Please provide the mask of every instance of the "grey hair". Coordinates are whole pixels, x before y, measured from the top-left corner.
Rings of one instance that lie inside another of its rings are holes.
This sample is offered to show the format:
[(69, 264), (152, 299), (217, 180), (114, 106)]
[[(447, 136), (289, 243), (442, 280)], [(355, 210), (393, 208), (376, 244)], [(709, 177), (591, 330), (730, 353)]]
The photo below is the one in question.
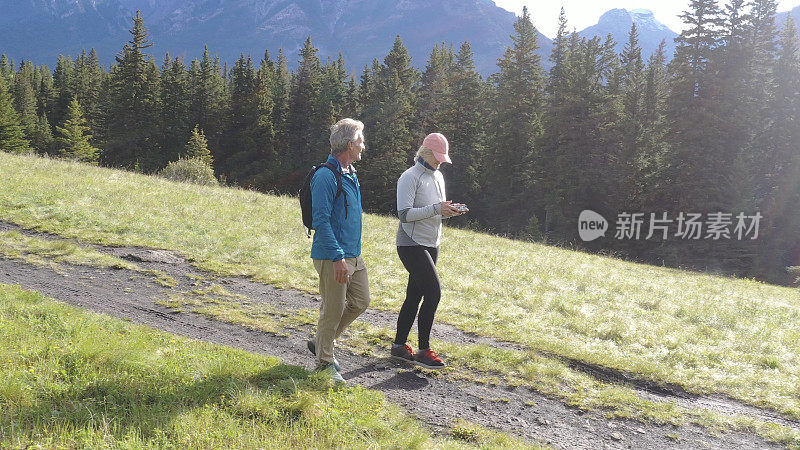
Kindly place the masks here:
[(364, 124), (360, 121), (348, 118), (346, 118), (339, 121), (331, 127), (330, 141), (331, 149), (331, 154), (337, 155), (347, 150), (349, 142), (355, 141), (358, 137), (359, 132), (363, 134)]
[(418, 151), (416, 152), (415, 159), (418, 157), (422, 157), (423, 159), (430, 158), (434, 158), (434, 156), (433, 151), (429, 148), (424, 146), (424, 145), (419, 147)]

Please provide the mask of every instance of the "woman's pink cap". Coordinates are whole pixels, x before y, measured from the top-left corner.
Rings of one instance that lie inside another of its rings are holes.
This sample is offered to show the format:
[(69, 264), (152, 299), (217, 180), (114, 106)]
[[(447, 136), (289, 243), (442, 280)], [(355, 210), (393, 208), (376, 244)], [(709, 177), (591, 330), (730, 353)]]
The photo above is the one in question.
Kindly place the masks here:
[(424, 146), (432, 150), (434, 157), (441, 163), (447, 163), (452, 164), (451, 158), (450, 158), (448, 153), (449, 149), (449, 144), (445, 136), (439, 133), (431, 133), (426, 136), (422, 144)]

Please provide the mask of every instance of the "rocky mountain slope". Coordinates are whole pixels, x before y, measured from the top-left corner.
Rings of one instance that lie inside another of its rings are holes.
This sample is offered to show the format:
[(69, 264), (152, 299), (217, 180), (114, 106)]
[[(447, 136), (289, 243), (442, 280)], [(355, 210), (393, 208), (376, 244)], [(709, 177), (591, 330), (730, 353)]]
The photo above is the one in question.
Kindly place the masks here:
[[(16, 59), (28, 59), (52, 65), (59, 54), (76, 54), (85, 48), (96, 48), (103, 63), (110, 63), (127, 40), (132, 16), (140, 9), (154, 45), (149, 51), (160, 61), (166, 52), (191, 58), (199, 56), (207, 43), (211, 52), (230, 64), (242, 53), (249, 54), (259, 61), (266, 48), (275, 57), (279, 48), (284, 48), (291, 66), (296, 61), (296, 52), (308, 35), (319, 49), (321, 59), (336, 58), (341, 51), (350, 69), (357, 73), (374, 58), (384, 58), (398, 33), (408, 48), (417, 67), (424, 67), (428, 54), (435, 43), (452, 43), (456, 49), (464, 39), (471, 43), (478, 69), (485, 75), (496, 71), (496, 61), (511, 42), (515, 14), (498, 7), (489, 0), (177, 0), (0, 0), (0, 25), (4, 36), (0, 43), (0, 51)], [(551, 40), (540, 34), (541, 52), (545, 60), (551, 49)]]
[(651, 11), (643, 9), (626, 10), (622, 9), (612, 9), (603, 14), (597, 23), (579, 32), (581, 36), (587, 37), (598, 36), (604, 39), (610, 33), (617, 43), (616, 49), (620, 53), (628, 41), (628, 35), (632, 25), (636, 24), (639, 35), (639, 45), (642, 49), (642, 55), (645, 60), (657, 49), (663, 39), (666, 43), (666, 55), (668, 59), (672, 57), (675, 47), (674, 38), (679, 35), (668, 28), (656, 19)]

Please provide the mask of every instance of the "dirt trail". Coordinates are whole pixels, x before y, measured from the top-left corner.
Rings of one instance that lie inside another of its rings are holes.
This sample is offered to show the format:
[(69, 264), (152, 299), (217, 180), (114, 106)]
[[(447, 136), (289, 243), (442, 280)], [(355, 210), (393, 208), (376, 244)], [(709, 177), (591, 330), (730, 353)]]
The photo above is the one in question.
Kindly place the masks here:
[[(655, 425), (625, 420), (609, 420), (601, 413), (586, 412), (572, 408), (524, 387), (493, 386), (457, 380), (446, 374), (440, 376), (422, 372), (389, 360), (387, 353), (363, 356), (340, 350), (337, 355), (348, 383), (382, 391), (390, 401), (401, 406), (437, 431), (446, 432), (453, 420), (460, 418), (559, 448), (591, 449), (606, 448), (780, 448), (756, 435), (738, 432), (714, 435), (695, 425), (680, 427)], [(0, 259), (0, 283), (18, 284), (64, 302), (176, 334), (278, 357), (288, 364), (296, 364), (311, 370), (314, 360), (304, 345), (309, 333), (292, 331), (283, 336), (261, 332), (211, 319), (204, 315), (182, 312), (154, 303), (168, 297), (169, 293), (184, 292), (198, 288), (191, 276), (213, 277), (196, 269), (178, 254), (161, 250), (93, 246), (96, 250), (134, 261), (143, 268), (163, 271), (180, 282), (172, 288), (159, 285), (140, 273), (123, 269), (102, 269), (93, 267), (62, 265), (66, 270), (58, 272), (48, 267), (31, 265), (19, 260)], [(687, 407), (701, 407), (727, 414), (746, 414), (797, 428), (798, 424), (774, 413), (722, 398), (697, 397), (661, 390), (654, 391), (625, 375), (600, 368), (582, 367), (577, 363), (573, 366), (604, 380), (637, 388), (640, 395), (656, 401), (672, 401)], [(218, 278), (213, 280), (230, 291), (286, 311), (319, 308), (319, 299), (300, 291), (280, 289), (241, 278)], [(437, 339), (465, 344), (480, 343), (509, 349), (522, 349), (519, 345), (465, 333), (449, 325), (435, 324), (433, 334)], [(396, 315), (370, 309), (359, 319), (376, 326), (393, 326)], [(0, 222), (0, 230), (12, 230), (47, 238), (58, 238), (47, 234), (24, 231), (11, 224)]]

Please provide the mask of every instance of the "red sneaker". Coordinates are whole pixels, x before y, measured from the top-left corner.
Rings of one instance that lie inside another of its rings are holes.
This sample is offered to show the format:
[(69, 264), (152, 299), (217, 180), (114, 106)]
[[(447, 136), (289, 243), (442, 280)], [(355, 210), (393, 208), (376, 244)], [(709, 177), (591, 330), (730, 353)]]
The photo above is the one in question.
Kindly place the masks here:
[(446, 367), (446, 364), (437, 356), (433, 350), (429, 349), (417, 351), (415, 358), (415, 363), (420, 366), (429, 369), (440, 369)]
[(403, 346), (392, 345), (391, 352), (391, 357), (397, 360), (407, 362), (415, 362), (415, 355), (413, 349), (407, 344)]

